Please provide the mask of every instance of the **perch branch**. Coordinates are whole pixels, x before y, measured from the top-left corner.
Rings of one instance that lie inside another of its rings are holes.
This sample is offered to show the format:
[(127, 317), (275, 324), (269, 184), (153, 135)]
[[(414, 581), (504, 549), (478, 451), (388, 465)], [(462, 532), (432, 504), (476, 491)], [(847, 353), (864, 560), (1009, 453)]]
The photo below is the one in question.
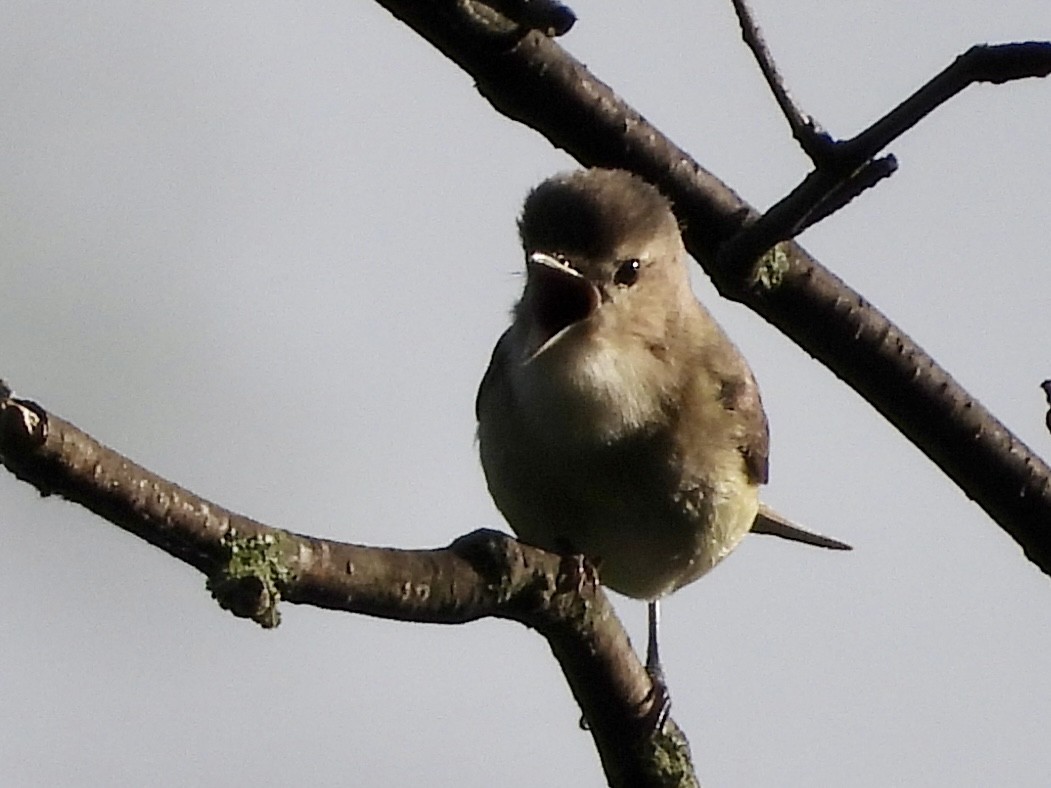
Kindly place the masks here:
[(211, 592), (223, 607), (266, 626), (276, 626), (279, 600), (400, 620), (452, 624), (493, 616), (517, 621), (541, 633), (550, 645), (584, 714), (612, 785), (689, 785), (654, 771), (656, 763), (677, 773), (692, 774), (688, 745), (674, 721), (655, 732), (649, 723), (654, 690), (604, 592), (591, 580), (574, 571), (576, 563), (523, 544), (497, 531), (478, 531), (458, 539), (445, 549), (401, 550), (354, 545), (294, 534), (230, 512), (148, 471), (28, 399), (15, 399), (0, 381), (0, 460), (15, 476), (47, 495), (55, 494), (79, 504), (206, 574)]

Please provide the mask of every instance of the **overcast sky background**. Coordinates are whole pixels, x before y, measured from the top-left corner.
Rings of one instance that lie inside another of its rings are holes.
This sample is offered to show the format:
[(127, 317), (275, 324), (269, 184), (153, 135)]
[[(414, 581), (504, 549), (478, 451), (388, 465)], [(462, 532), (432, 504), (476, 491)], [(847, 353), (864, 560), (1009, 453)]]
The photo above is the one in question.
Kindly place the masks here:
[[(523, 280), (514, 220), (527, 189), (573, 162), (535, 133), (494, 113), (461, 71), (373, 2), (69, 3), (6, 0), (0, 17), (0, 378), (135, 460), (219, 503), (277, 526), (363, 544), (437, 547), (476, 527), (504, 527), (486, 492), (473, 442), (473, 392)], [(696, 288), (752, 362), (772, 422), (772, 479), (765, 498), (798, 520), (857, 546), (846, 556), (753, 536), (719, 569), (666, 602), (663, 648), (676, 719), (687, 732), (705, 786), (1046, 786), (1050, 772), (1051, 584), (977, 507), (861, 399), (759, 317), (718, 297), (699, 271)], [(283, 626), (270, 632), (218, 610), (199, 574), (101, 520), (0, 474), (0, 781), (9, 786), (356, 785), (601, 785), (599, 762), (556, 664), (540, 637), (513, 623), (488, 621), (455, 628), (397, 623), (285, 605)], [(1039, 454), (1051, 449), (1038, 382), (1051, 375), (1047, 346), (1051, 81), (971, 88), (891, 147), (902, 167), (894, 177), (803, 237), (804, 246), (899, 324)], [(575, 2), (580, 22), (562, 43), (686, 150), (760, 208), (781, 196), (807, 169), (740, 39), (729, 2)], [(972, 44), (1051, 37), (1051, 6), (1044, 0), (842, 3), (754, 0), (765, 33), (796, 97), (832, 131), (849, 135), (871, 122)], [(643, 644), (644, 604), (615, 600), (636, 643)]]

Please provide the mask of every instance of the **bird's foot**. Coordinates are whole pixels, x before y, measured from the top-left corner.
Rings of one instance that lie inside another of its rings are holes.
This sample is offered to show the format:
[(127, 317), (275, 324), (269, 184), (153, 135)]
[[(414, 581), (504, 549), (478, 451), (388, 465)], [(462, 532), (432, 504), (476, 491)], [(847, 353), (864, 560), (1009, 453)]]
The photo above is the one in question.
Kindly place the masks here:
[(651, 689), (644, 700), (644, 704), (649, 704), (649, 708), (642, 716), (640, 720), (647, 734), (662, 731), (669, 717), (671, 706), (671, 698), (662, 668), (658, 665), (647, 665), (646, 670), (651, 682)]

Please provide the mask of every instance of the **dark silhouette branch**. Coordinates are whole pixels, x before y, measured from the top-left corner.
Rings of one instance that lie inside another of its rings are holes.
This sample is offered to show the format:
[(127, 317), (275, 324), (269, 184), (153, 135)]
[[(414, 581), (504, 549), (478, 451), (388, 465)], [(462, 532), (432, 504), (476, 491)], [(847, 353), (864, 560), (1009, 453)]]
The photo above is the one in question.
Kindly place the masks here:
[(876, 159), (872, 159), (840, 182), (830, 187), (825, 195), (821, 197), (796, 224), (790, 237), (796, 237), (809, 227), (827, 218), (848, 204), (865, 191), (872, 188), (895, 172), (898, 166), (896, 158), (891, 154)]
[(815, 164), (825, 157), (833, 145), (830, 136), (824, 132), (819, 123), (810, 115), (802, 111), (791, 96), (771, 54), (760, 29), (746, 0), (732, 0), (742, 33), (742, 38), (754, 56), (765, 80), (790, 127), (793, 137)]
[[(723, 294), (748, 305), (854, 388), (977, 502), (1022, 548), (1026, 556), (1046, 573), (1051, 573), (1051, 469), (979, 403), (909, 337), (794, 242), (782, 242), (743, 269), (718, 265), (721, 248), (760, 216), (757, 211), (675, 145), (552, 40), (533, 31), (511, 41), (463, 24), (455, 3), (417, 0), (376, 0), (473, 76), (482, 95), (500, 112), (531, 127), (585, 165), (619, 167), (632, 170), (659, 186), (673, 201), (685, 226), (686, 245)], [(1039, 73), (1051, 44), (1006, 45), (997, 56), (1008, 65), (996, 76), (983, 71), (985, 54), (961, 70), (997, 81)]]
[(723, 271), (736, 271), (742, 276), (751, 270), (757, 258), (779, 242), (796, 237), (806, 228), (827, 217), (847, 204), (862, 192), (893, 173), (898, 166), (892, 154), (879, 159), (873, 158), (888, 145), (944, 103), (972, 84), (983, 82), (998, 84), (1029, 77), (1045, 77), (1051, 73), (1051, 42), (1033, 42), (974, 46), (882, 118), (851, 139), (838, 141), (822, 130), (794, 104), (786, 89), (767, 48), (744, 0), (734, 0), (745, 38), (788, 121), (794, 136), (814, 163), (814, 170), (794, 189), (722, 247), (717, 265)]
[(496, 531), (476, 531), (439, 550), (402, 550), (362, 546), (309, 537), (274, 528), (229, 511), (146, 470), (29, 400), (11, 398), (9, 390), (0, 382), (0, 461), (17, 477), (47, 495), (56, 494), (81, 505), (206, 574), (210, 590), (224, 608), (266, 626), (276, 626), (279, 600), (399, 620), (453, 624), (491, 617), (516, 620), (545, 636), (584, 714), (611, 784), (622, 786), (690, 785), (680, 777), (692, 774), (688, 744), (673, 721), (657, 732), (649, 722), (654, 701), (652, 684), (604, 593), (587, 573), (579, 573), (576, 562), (533, 548)]

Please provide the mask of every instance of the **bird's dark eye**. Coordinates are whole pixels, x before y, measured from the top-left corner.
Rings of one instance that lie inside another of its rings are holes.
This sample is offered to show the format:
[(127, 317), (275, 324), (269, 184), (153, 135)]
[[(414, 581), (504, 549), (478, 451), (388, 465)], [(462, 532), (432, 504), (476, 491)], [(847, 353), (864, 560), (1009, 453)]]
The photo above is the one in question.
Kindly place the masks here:
[(614, 274), (613, 280), (618, 285), (627, 286), (631, 286), (637, 281), (640, 270), (640, 261), (637, 259), (630, 259), (621, 263)]

